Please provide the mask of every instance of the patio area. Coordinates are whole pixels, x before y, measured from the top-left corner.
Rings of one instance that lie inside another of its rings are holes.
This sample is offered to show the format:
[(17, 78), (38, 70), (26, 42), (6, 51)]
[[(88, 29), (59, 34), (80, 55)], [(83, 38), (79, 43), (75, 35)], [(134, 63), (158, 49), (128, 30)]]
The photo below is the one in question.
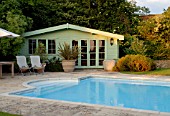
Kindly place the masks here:
[[(91, 105), (83, 103), (79, 103), (65, 102), (60, 101), (36, 99), (32, 99), (17, 97), (8, 96), (0, 95), (0, 111), (6, 112), (14, 114), (19, 114), (25, 116), (159, 116), (170, 116), (170, 114), (168, 113), (161, 113), (154, 111), (137, 110), (128, 108), (112, 107), (97, 105)], [(40, 79), (51, 78), (67, 79), (74, 78), (82, 77), (90, 75), (94, 75), (106, 77), (108, 76), (114, 78), (121, 78), (149, 80), (157, 80), (170, 81), (170, 76), (155, 76), (135, 75), (123, 74), (116, 72), (105, 72), (104, 70), (100, 69), (92, 69), (94, 70), (88, 69), (90, 70), (75, 70), (77, 71), (71, 73), (57, 72), (45, 72), (45, 74), (31, 75), (21, 76), (21, 74), (15, 74), (15, 78), (11, 78), (10, 74), (3, 74), (4, 79), (0, 79), (0, 94), (26, 88), (22, 85), (22, 83), (27, 81)]]

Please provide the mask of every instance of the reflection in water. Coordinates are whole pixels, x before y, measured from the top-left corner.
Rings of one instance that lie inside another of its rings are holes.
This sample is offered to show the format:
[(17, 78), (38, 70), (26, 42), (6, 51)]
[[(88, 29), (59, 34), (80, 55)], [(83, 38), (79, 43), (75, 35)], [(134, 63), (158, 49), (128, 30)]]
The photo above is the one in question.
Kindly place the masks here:
[(70, 101), (77, 102), (81, 102), (93, 104), (98, 104), (110, 106), (116, 106), (121, 107), (132, 108), (148, 110), (154, 110), (164, 112), (170, 112), (170, 87), (166, 86), (144, 85), (142, 83), (138, 82), (138, 83), (122, 81), (117, 81), (113, 79), (90, 78), (89, 78), (87, 79), (81, 80), (78, 84), (76, 83), (72, 83), (63, 85), (59, 84), (47, 87), (40, 87), (35, 91), (22, 93), (21, 95), (35, 97), (51, 99)]
[(122, 107), (133, 108), (149, 110), (161, 111), (166, 112), (170, 112), (170, 92), (170, 87), (160, 86), (141, 85), (136, 84), (122, 83), (116, 83), (113, 81), (96, 81), (96, 79), (94, 84), (93, 80), (91, 83), (90, 81), (91, 92), (89, 95), (94, 97), (96, 98), (92, 103), (96, 104), (100, 104), (114, 106)]

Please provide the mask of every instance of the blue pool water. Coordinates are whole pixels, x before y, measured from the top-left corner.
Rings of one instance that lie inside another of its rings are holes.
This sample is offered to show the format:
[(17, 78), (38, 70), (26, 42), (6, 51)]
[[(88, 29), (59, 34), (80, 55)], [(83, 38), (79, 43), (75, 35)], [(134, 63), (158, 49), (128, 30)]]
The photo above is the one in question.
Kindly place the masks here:
[(129, 108), (142, 109), (147, 110), (151, 110), (163, 112), (170, 112), (170, 84), (168, 83), (140, 81), (128, 80), (115, 79), (97, 78), (87, 78), (82, 80), (75, 82), (77, 81), (41, 81), (37, 82), (28, 84), (37, 88), (33, 89), (30, 89), (30, 90), (13, 93), (12, 94), (31, 97), (42, 98), (57, 100), (69, 101), (76, 102), (80, 102), (92, 104), (97, 104), (109, 106), (115, 106)]

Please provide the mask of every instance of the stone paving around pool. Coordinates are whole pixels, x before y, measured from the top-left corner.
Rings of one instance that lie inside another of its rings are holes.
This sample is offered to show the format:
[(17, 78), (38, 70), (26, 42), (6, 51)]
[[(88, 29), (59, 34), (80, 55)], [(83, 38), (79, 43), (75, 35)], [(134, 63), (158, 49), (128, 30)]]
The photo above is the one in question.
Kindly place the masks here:
[(139, 110), (127, 108), (111, 107), (104, 106), (98, 105), (92, 105), (84, 103), (78, 103), (66, 102), (50, 100), (36, 99), (18, 97), (10, 96), (5, 96), (4, 93), (18, 90), (26, 88), (22, 85), (24, 81), (25, 82), (33, 80), (50, 78), (67, 79), (73, 79), (77, 78), (91, 75), (95, 75), (116, 78), (135, 79), (148, 80), (169, 81), (170, 81), (170, 76), (151, 76), (139, 75), (135, 75), (123, 74), (115, 72), (105, 72), (104, 70), (100, 69), (91, 69), (87, 70), (77, 70), (73, 72), (69, 73), (59, 72), (45, 72), (45, 74), (44, 75), (40, 74), (36, 75), (32, 74), (32, 75), (21, 76), (21, 74), (15, 74), (15, 77), (13, 78), (10, 77), (10, 74), (4, 74), (2, 75), (6, 78), (0, 80), (0, 111), (6, 112), (14, 114), (19, 114), (23, 116), (170, 116), (170, 113), (162, 113), (154, 111)]

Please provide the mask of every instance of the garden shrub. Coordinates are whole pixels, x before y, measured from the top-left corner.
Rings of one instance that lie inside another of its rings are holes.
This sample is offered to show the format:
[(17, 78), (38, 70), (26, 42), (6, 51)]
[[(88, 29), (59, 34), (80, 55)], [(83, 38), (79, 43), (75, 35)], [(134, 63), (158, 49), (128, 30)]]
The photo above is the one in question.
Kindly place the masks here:
[(46, 65), (46, 66), (45, 70), (49, 72), (63, 72), (63, 70), (62, 65), (60, 60), (55, 57), (54, 57), (50, 59), (49, 59)]
[(117, 61), (117, 62), (114, 68), (112, 69), (115, 71), (129, 71), (130, 69), (129, 64), (131, 59), (131, 55), (125, 55), (127, 56), (123, 57)]
[(153, 70), (155, 67), (154, 63), (153, 62), (150, 58), (140, 55), (133, 55), (132, 61), (130, 62), (131, 70), (130, 71), (140, 72)]
[(155, 69), (155, 65), (152, 60), (152, 59), (149, 58), (145, 56), (141, 55), (126, 55), (126, 56), (119, 59), (117, 63), (113, 69), (115, 71), (133, 71), (137, 72), (148, 71)]
[(40, 59), (42, 63), (45, 63), (47, 61), (48, 57), (46, 52), (46, 48), (44, 44), (41, 42), (40, 43), (39, 41), (38, 46), (35, 51), (34, 55), (36, 55), (40, 56)]

